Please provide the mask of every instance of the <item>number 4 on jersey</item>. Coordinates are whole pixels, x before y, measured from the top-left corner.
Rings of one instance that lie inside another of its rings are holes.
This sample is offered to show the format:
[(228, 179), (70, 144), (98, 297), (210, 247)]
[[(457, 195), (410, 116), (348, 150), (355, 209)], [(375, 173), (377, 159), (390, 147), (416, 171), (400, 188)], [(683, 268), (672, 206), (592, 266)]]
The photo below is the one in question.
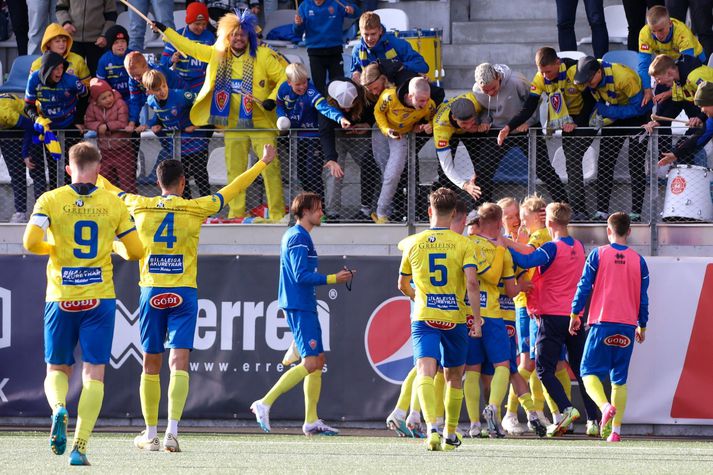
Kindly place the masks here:
[(174, 234), (174, 213), (167, 213), (165, 217), (159, 226), (153, 238), (155, 242), (161, 242), (166, 243), (166, 247), (169, 249), (172, 249), (177, 239)]

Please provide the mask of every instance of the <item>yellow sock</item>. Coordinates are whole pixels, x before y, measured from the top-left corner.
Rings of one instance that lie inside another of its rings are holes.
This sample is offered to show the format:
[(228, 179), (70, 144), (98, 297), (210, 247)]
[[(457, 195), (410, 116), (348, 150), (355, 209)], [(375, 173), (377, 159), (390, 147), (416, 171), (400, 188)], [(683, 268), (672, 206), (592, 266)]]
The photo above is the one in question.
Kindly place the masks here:
[(612, 404), (616, 409), (616, 413), (613, 419), (612, 425), (614, 430), (618, 433), (620, 429), (623, 419), (627, 401), (627, 389), (626, 385), (620, 385), (612, 384)]
[(396, 408), (404, 412), (407, 412), (411, 401), (413, 382), (417, 374), (417, 368), (413, 367), (406, 377), (401, 386), (399, 397), (396, 404)]
[(445, 405), (445, 431), (449, 434), (455, 434), (459, 420), (463, 398), (464, 396), (463, 389), (452, 388), (449, 384), (445, 390), (445, 396), (446, 400)]
[(533, 412), (535, 411), (535, 407), (531, 397), (531, 394), (528, 392), (518, 397), (518, 400), (524, 409), (529, 413)]
[(297, 365), (283, 374), (277, 382), (268, 392), (263, 398), (261, 402), (267, 405), (272, 405), (279, 396), (288, 391), (300, 382), (308, 375), (308, 372), (304, 365)]
[(435, 404), (436, 418), (443, 418), (445, 415), (445, 405), (444, 401), (445, 397), (445, 378), (443, 372), (437, 372), (434, 378), (434, 387), (436, 399)]
[(536, 411), (544, 411), (545, 399), (543, 386), (536, 373), (534, 372), (529, 372), (524, 368), (520, 370), (520, 373), (524, 378), (527, 373), (530, 376), (525, 379), (530, 382), (529, 383), (534, 406)]
[[(413, 384), (412, 385), (411, 396), (410, 409), (411, 411), (420, 412), (421, 410), (421, 406), (418, 394), (418, 389), (415, 383)], [(415, 380), (417, 378), (414, 378), (414, 382)]]
[(161, 398), (160, 375), (158, 374), (153, 375), (153, 374), (142, 373), (140, 383), (140, 395), (141, 407), (144, 419), (147, 426), (156, 426), (158, 422), (159, 403)]
[(480, 405), (480, 373), (473, 371), (466, 371), (465, 374), (464, 387), (463, 387), (466, 404), (467, 413), (471, 423), (480, 422), (480, 413), (479, 409)]
[(303, 385), (305, 401), (305, 423), (313, 423), (318, 419), (317, 412), (317, 405), (320, 397), (322, 378), (322, 373), (321, 369), (308, 374), (304, 379), (304, 385)]
[(431, 426), (436, 423), (436, 398), (434, 382), (434, 378), (419, 375), (415, 380), (424, 417), (425, 422)]
[(602, 411), (604, 406), (609, 403), (601, 381), (596, 375), (587, 375), (582, 377), (586, 391), (589, 396)]
[(89, 380), (84, 382), (78, 405), (78, 414), (75, 432), (73, 449), (78, 449), (81, 453), (86, 453), (87, 443), (92, 432), (101, 409), (104, 393), (104, 382), (93, 380)]
[(66, 398), (68, 391), (68, 378), (67, 374), (61, 371), (54, 370), (47, 372), (44, 382), (45, 393), (49, 404), (53, 411), (57, 405), (66, 406)]
[(171, 372), (168, 390), (168, 416), (170, 420), (180, 421), (187, 397), (189, 389), (189, 373), (181, 370), (176, 370)]
[(495, 405), (498, 409), (501, 407), (504, 398), (508, 387), (509, 379), (509, 366), (496, 366), (494, 369), (494, 374), (491, 383), (489, 402), (489, 404)]
[(543, 384), (542, 388), (544, 396), (544, 398), (549, 408), (552, 415), (559, 414), (559, 410), (558, 406), (555, 401), (551, 398)]
[(562, 385), (563, 388), (568, 399), (571, 401), (572, 397), (571, 396), (571, 379), (569, 375), (568, 369), (565, 367), (560, 370), (556, 371), (555, 375)]
[(507, 412), (516, 413), (519, 405), (518, 397), (512, 384), (511, 383), (508, 395), (506, 410)]

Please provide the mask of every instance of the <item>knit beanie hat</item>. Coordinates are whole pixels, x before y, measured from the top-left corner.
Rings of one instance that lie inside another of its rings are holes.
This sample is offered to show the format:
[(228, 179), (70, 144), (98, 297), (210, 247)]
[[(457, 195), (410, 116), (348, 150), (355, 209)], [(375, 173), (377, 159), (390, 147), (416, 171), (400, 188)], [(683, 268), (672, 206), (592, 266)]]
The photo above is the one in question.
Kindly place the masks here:
[(107, 47), (110, 51), (115, 41), (119, 39), (125, 39), (128, 44), (129, 37), (128, 32), (123, 26), (115, 24), (109, 28), (106, 32), (105, 36), (107, 43)]
[(694, 102), (696, 106), (709, 106), (713, 105), (713, 82), (705, 82), (700, 83), (695, 94), (694, 98)]
[(203, 3), (199, 2), (193, 2), (187, 6), (186, 11), (186, 24), (190, 24), (199, 20), (209, 21), (209, 14), (207, 6)]
[(90, 96), (92, 101), (96, 101), (101, 94), (108, 91), (112, 91), (111, 85), (107, 82), (101, 79), (96, 78), (92, 78), (90, 82)]

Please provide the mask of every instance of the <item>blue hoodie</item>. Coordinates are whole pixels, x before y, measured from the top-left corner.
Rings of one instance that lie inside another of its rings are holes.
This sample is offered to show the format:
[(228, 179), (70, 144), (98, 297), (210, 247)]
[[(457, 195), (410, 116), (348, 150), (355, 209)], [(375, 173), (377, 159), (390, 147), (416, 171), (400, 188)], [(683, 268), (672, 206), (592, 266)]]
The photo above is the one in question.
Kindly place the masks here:
[(363, 38), (353, 51), (352, 56), (351, 72), (361, 72), (363, 68), (379, 59), (399, 60), (403, 64), (405, 68), (416, 73), (423, 74), (427, 73), (430, 68), (420, 53), (416, 52), (406, 40), (396, 37), (392, 32), (387, 32), (382, 25), (383, 33), (374, 47), (369, 50)]
[[(181, 56), (175, 67), (175, 71), (184, 81), (192, 92), (197, 93), (199, 92), (205, 80), (207, 64), (194, 58)], [(207, 29), (200, 35), (195, 35), (187, 26), (177, 31), (179, 34), (198, 43), (212, 46), (216, 40), (215, 35)], [(167, 42), (161, 58), (161, 64), (169, 68), (173, 65), (171, 58), (177, 49), (171, 44)]]
[[(298, 128), (315, 129), (319, 126), (318, 121), (318, 112), (328, 118), (338, 123), (344, 116), (339, 110), (328, 104), (326, 100), (316, 89), (313, 83), (310, 81), (306, 92), (302, 95), (297, 95), (286, 80), (280, 86), (278, 90), (276, 102), (277, 106), (276, 109), (278, 117), (287, 117), (291, 123), (291, 128)], [(304, 136), (319, 136), (317, 130), (310, 132), (302, 132), (298, 134)]]
[[(361, 12), (359, 8), (345, 1), (327, 0), (319, 6), (312, 0), (304, 0), (299, 7), (298, 13), (304, 22), (300, 25), (294, 24), (293, 29), (294, 33), (301, 37), (304, 32), (307, 50), (316, 49), (341, 47), (343, 43), (342, 34), (343, 22), (345, 18), (358, 18)], [(355, 10), (351, 15), (346, 13), (345, 6), (350, 6)]]

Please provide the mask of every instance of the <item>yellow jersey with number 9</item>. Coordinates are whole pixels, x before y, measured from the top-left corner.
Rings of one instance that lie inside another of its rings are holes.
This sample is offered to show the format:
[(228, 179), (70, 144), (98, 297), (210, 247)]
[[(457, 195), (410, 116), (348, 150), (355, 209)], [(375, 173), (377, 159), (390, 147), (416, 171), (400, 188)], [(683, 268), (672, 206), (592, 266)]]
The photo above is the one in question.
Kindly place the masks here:
[(92, 299), (108, 299), (115, 298), (113, 279), (113, 268), (111, 260), (112, 243), (116, 237), (122, 237), (135, 229), (128, 212), (116, 196), (106, 190), (95, 188), (87, 194), (79, 194), (73, 185), (67, 185), (42, 194), (35, 204), (30, 223), (38, 226), (47, 232), (47, 242), (52, 245), (47, 266), (47, 301), (62, 301)]
[(473, 243), (466, 237), (444, 228), (432, 228), (413, 236), (405, 245), (400, 267), (400, 275), (411, 276), (416, 289), (416, 296), (413, 314), (413, 320), (442, 322), (448, 324), (461, 324), (466, 322), (465, 302), (463, 297), (466, 293), (466, 285), (464, 269), (469, 267), (479, 268), (475, 258), (475, 249)]

